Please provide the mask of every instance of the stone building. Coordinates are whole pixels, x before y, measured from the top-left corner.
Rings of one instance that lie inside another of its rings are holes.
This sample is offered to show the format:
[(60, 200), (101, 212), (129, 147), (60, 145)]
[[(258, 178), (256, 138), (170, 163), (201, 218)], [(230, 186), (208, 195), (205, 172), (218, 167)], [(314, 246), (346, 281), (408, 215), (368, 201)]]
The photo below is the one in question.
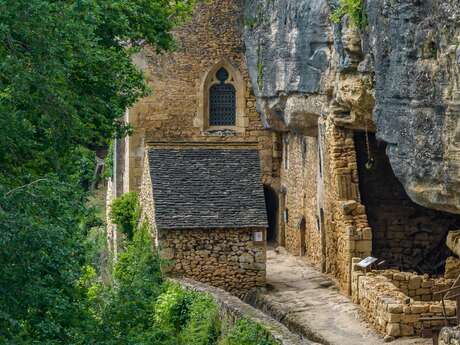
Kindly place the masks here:
[(160, 253), (163, 258), (171, 261), (168, 270), (170, 274), (184, 275), (238, 294), (259, 286), (265, 286), (266, 239), (267, 217), (263, 190), (261, 184), (259, 155), (256, 148), (240, 148), (225, 144), (225, 148), (192, 146), (182, 144), (174, 147), (162, 146), (153, 146), (148, 148), (144, 165), (144, 179), (141, 191), (141, 203), (152, 230), (152, 234), (160, 248)]
[[(300, 256), (334, 278), (342, 291), (361, 304), (379, 330), (392, 336), (409, 335), (420, 331), (421, 325), (413, 314), (439, 314), (433, 292), (451, 282), (442, 278), (446, 259), (454, 254), (444, 244), (448, 231), (460, 229), (458, 181), (458, 140), (459, 116), (458, 65), (454, 48), (439, 47), (444, 53), (433, 56), (431, 28), (419, 33), (415, 20), (407, 23), (392, 17), (384, 2), (374, 2), (366, 8), (371, 25), (364, 34), (344, 18), (340, 23), (331, 23), (331, 1), (325, 0), (218, 0), (198, 4), (191, 20), (175, 30), (177, 50), (160, 56), (147, 48), (136, 57), (136, 62), (146, 75), (154, 92), (127, 111), (126, 120), (135, 127), (135, 135), (117, 143), (113, 195), (133, 190), (141, 191), (145, 210), (159, 244), (166, 243), (164, 255), (177, 263), (170, 269), (187, 274), (188, 266), (193, 264), (192, 275), (201, 280), (235, 290), (235, 286), (222, 276), (227, 270), (232, 277), (242, 274), (252, 279), (247, 288), (262, 284), (265, 270), (264, 244), (254, 242), (254, 233), (263, 232), (263, 223), (249, 224), (243, 215), (220, 215), (219, 223), (207, 222), (188, 229), (172, 216), (168, 216), (169, 225), (165, 227), (161, 219), (165, 211), (153, 210), (157, 199), (172, 210), (182, 201), (156, 196), (156, 184), (169, 177), (169, 171), (162, 176), (155, 166), (163, 162), (158, 153), (163, 152), (170, 158), (179, 153), (207, 154), (203, 166), (218, 164), (216, 172), (225, 170), (226, 164), (220, 165), (211, 158), (224, 153), (234, 158), (226, 161), (235, 174), (229, 184), (244, 180), (237, 168), (250, 167), (248, 160), (238, 156), (247, 152), (258, 153), (253, 160), (259, 163), (260, 186), (263, 190), (268, 226), (264, 239), (285, 247), (291, 254)], [(385, 267), (393, 270), (364, 275), (356, 269), (356, 259), (372, 256), (385, 261)], [(184, 198), (199, 211), (212, 191), (230, 191), (230, 185), (209, 184), (198, 203), (188, 193)], [(411, 4), (420, 22), (431, 14), (449, 10), (452, 0), (442, 9), (430, 9), (428, 4)], [(185, 177), (204, 181), (205, 171), (198, 165), (195, 177), (181, 157), (176, 160)], [(261, 190), (245, 207), (262, 210)], [(236, 193), (244, 198), (257, 189), (253, 181)], [(211, 249), (186, 249), (185, 262), (183, 252), (190, 241)], [(395, 300), (391, 307), (382, 302), (388, 292)], [(402, 41), (398, 34), (409, 38), (400, 46), (391, 46), (391, 42)], [(193, 213), (193, 221), (205, 219), (208, 215)], [(224, 249), (216, 242), (239, 243)], [(404, 54), (405, 64), (397, 65)], [(383, 35), (396, 35), (388, 41)], [(411, 305), (402, 305), (409, 297)], [(450, 16), (440, 15), (441, 22)], [(238, 268), (228, 261), (239, 262)]]
[[(192, 19), (174, 31), (177, 47), (175, 51), (159, 55), (152, 49), (144, 49), (134, 61), (144, 71), (153, 93), (127, 111), (125, 118), (134, 128), (134, 135), (116, 142), (112, 196), (118, 196), (127, 191), (139, 191), (141, 195), (144, 217), (149, 220), (150, 226), (164, 257), (173, 261), (171, 270), (237, 293), (265, 284), (266, 238), (274, 239), (278, 225), (276, 209), (279, 174), (280, 151), (279, 135), (265, 128), (256, 109), (256, 101), (251, 85), (245, 61), (243, 37), (243, 6), (241, 1), (222, 0), (199, 3)], [(270, 211), (267, 217), (265, 197)], [(113, 230), (110, 238), (117, 238)]]

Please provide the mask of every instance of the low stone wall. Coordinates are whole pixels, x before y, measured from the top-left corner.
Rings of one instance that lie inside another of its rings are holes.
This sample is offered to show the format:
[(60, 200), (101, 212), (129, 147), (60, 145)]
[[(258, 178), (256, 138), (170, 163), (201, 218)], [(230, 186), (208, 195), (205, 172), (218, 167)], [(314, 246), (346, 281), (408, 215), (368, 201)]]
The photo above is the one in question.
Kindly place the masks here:
[(320, 345), (301, 338), (297, 335), (292, 333), (283, 325), (257, 309), (245, 303), (238, 298), (221, 289), (209, 286), (191, 279), (183, 278), (176, 278), (171, 280), (178, 283), (185, 288), (192, 290), (209, 294), (216, 302), (219, 306), (221, 320), (225, 320), (231, 326), (237, 321), (244, 318), (262, 325), (271, 335), (275, 341), (278, 341), (280, 345)]
[[(352, 297), (354, 302), (360, 305), (368, 321), (373, 324), (380, 333), (395, 337), (420, 335), (422, 329), (429, 329), (434, 326), (442, 326), (445, 321), (420, 321), (421, 317), (444, 316), (441, 302), (432, 300), (428, 301), (428, 296), (432, 297), (434, 292), (441, 290), (450, 284), (446, 279), (431, 279), (425, 276), (391, 270), (365, 273), (354, 268), (352, 275)], [(454, 316), (456, 312), (456, 305), (454, 301), (446, 301), (446, 316)], [(407, 293), (412, 294), (411, 298)]]
[(188, 229), (186, 230), (158, 230), (161, 257), (172, 262), (167, 269), (169, 273), (186, 277), (221, 288), (237, 295), (241, 295), (255, 287), (264, 286), (266, 282), (266, 242), (254, 242), (252, 236), (255, 231), (262, 231), (265, 239), (265, 230), (259, 229)]

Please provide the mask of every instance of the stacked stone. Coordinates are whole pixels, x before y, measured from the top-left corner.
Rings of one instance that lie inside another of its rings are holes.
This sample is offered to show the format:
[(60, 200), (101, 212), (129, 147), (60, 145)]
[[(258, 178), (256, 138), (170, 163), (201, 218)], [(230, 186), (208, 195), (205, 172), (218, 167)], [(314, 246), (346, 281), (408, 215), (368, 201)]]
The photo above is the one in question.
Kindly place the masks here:
[(223, 289), (237, 295), (242, 295), (252, 288), (265, 285), (266, 277), (266, 246), (264, 242), (260, 243), (253, 241), (252, 237), (253, 231), (261, 231), (261, 229), (187, 229), (185, 230), (159, 230), (159, 240), (161, 244), (161, 257), (169, 261), (167, 269), (170, 273), (185, 276)]
[(328, 246), (328, 270), (337, 277), (340, 288), (350, 294), (350, 264), (353, 256), (366, 257), (371, 255), (372, 245), (372, 231), (368, 223), (365, 207), (361, 203), (359, 192), (359, 181), (356, 154), (352, 130), (337, 127), (331, 119), (326, 119), (325, 124), (326, 129), (325, 138), (327, 151), (325, 164), (328, 168), (329, 173), (325, 179), (326, 200), (326, 208), (332, 211), (329, 216), (327, 236)]
[[(443, 308), (441, 302), (437, 301), (416, 300), (408, 296), (405, 292), (410, 291), (417, 297), (426, 299), (428, 295), (432, 297), (434, 292), (448, 284), (445, 280), (430, 279), (424, 276), (392, 270), (364, 273), (360, 271), (354, 271), (352, 275), (352, 294), (354, 303), (359, 303), (367, 318), (379, 332), (393, 337), (410, 336), (421, 333), (421, 330), (444, 325), (444, 320), (420, 321), (420, 318), (443, 317)], [(445, 301), (445, 308), (446, 316), (454, 316), (456, 312), (456, 303), (452, 301)]]

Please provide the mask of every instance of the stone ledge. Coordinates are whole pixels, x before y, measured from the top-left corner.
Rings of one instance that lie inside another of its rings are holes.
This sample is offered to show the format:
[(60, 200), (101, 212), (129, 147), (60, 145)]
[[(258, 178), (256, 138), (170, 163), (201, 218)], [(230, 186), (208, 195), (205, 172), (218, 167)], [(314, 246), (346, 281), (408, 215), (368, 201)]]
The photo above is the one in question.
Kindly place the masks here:
[(176, 282), (187, 289), (210, 294), (219, 306), (221, 314), (230, 320), (234, 321), (245, 318), (258, 323), (265, 327), (271, 334), (273, 338), (282, 345), (316, 345), (314, 343), (304, 339), (292, 333), (283, 325), (257, 309), (245, 303), (238, 298), (223, 290), (186, 278), (169, 278), (170, 281)]

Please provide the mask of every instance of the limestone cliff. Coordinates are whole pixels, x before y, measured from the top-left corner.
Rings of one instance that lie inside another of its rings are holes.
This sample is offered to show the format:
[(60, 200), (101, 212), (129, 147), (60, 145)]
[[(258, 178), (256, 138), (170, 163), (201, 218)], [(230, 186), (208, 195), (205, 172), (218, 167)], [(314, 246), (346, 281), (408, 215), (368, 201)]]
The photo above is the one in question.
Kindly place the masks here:
[(309, 135), (316, 135), (316, 123), (319, 116), (331, 116), (335, 122), (349, 128), (376, 130), (377, 137), (387, 143), (387, 153), (396, 176), (403, 184), (409, 196), (423, 206), (460, 214), (460, 100), (459, 77), (460, 53), (460, 10), (457, 0), (362, 0), (366, 23), (359, 29), (352, 25), (346, 14), (338, 24), (329, 19), (339, 5), (337, 0), (247, 0), (246, 4), (245, 27), (246, 56), (254, 89), (258, 100), (258, 106), (266, 125), (281, 131), (291, 130)]

